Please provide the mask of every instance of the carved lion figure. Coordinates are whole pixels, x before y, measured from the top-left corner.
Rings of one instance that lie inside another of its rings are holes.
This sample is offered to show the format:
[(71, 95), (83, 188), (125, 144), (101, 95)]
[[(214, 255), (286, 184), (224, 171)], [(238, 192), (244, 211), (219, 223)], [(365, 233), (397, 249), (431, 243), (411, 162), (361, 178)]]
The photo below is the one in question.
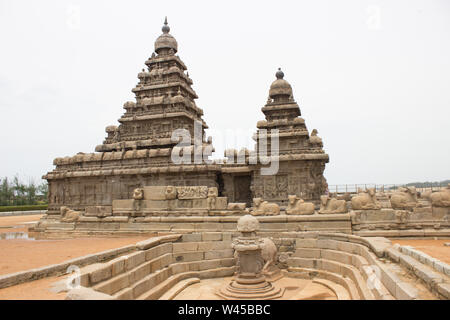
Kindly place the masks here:
[(351, 199), (352, 209), (355, 210), (359, 210), (380, 209), (381, 205), (377, 201), (375, 188), (370, 188), (366, 190), (358, 193), (359, 194), (355, 196)]
[(255, 198), (253, 199), (254, 205), (254, 209), (252, 213), (254, 215), (279, 215), (280, 213), (280, 209), (277, 203), (270, 203), (266, 201), (263, 201), (262, 198)]
[(61, 218), (61, 222), (73, 222), (78, 221), (79, 217), (81, 214), (80, 212), (72, 210), (65, 206), (61, 206), (60, 208)]
[(393, 209), (412, 209), (419, 206), (417, 199), (417, 195), (416, 188), (414, 187), (408, 187), (406, 188), (399, 188), (398, 192), (393, 193), (390, 199), (390, 202)]
[(303, 199), (301, 199), (295, 195), (288, 195), (288, 206), (286, 210), (286, 213), (292, 215), (309, 215), (314, 214), (314, 204), (312, 203), (305, 203)]
[(142, 188), (136, 188), (135, 190), (134, 188), (133, 195), (133, 199), (136, 200), (142, 200), (144, 196), (144, 193)]
[(338, 213), (346, 213), (347, 211), (346, 201), (344, 200), (338, 200), (327, 195), (323, 195), (320, 197), (321, 203), (319, 213), (323, 214)]
[(175, 186), (167, 186), (166, 188), (165, 195), (165, 199), (168, 200), (173, 200), (177, 198), (177, 190)]
[(323, 145), (322, 139), (318, 136), (317, 137), (318, 132), (317, 129), (313, 129), (310, 136), (309, 140), (311, 144), (320, 146), (321, 148)]
[(450, 207), (450, 183), (446, 188), (440, 191), (432, 193), (429, 196), (432, 203), (432, 206), (439, 207)]
[(269, 269), (269, 267), (275, 264), (277, 256), (277, 248), (273, 241), (271, 239), (267, 238), (262, 238), (263, 244), (261, 248), (261, 255), (264, 260), (264, 263), (263, 272)]

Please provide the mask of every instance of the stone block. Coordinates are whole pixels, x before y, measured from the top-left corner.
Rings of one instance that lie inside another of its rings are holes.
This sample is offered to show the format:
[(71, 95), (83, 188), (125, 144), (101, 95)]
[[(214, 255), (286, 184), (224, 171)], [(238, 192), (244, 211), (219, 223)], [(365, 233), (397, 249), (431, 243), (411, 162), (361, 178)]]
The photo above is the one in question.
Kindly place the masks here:
[(172, 248), (173, 244), (171, 243), (164, 243), (166, 244), (161, 244), (157, 246), (152, 248), (145, 251), (145, 260), (148, 261), (156, 258), (164, 254), (173, 252), (172, 251)]
[(386, 252), (388, 258), (392, 260), (393, 261), (398, 263), (400, 260), (400, 252), (392, 247), (391, 248), (387, 248), (385, 252)]
[(225, 210), (227, 207), (228, 198), (226, 197), (217, 197), (216, 200), (216, 205), (215, 209), (218, 210)]
[(112, 274), (112, 266), (109, 264), (104, 263), (106, 264), (101, 264), (97, 266), (95, 270), (92, 270), (89, 274), (89, 278), (91, 285), (98, 283), (107, 279), (111, 278)]
[(136, 300), (140, 295), (150, 290), (150, 281), (147, 279), (143, 279), (137, 283), (136, 284), (133, 288), (133, 294)]
[(310, 248), (298, 248), (292, 256), (294, 257), (303, 258), (320, 258), (321, 256), (321, 251), (320, 249)]
[(81, 288), (76, 288), (69, 291), (66, 296), (65, 300), (114, 300), (114, 297), (94, 290), (90, 288), (80, 287)]
[(407, 283), (403, 282), (398, 282), (396, 286), (396, 292), (395, 297), (400, 300), (413, 300), (418, 299), (418, 290), (411, 285)]
[(347, 253), (334, 250), (328, 250), (324, 249), (326, 250), (321, 250), (321, 255), (322, 259), (328, 259), (326, 260), (336, 261), (345, 264), (351, 264), (351, 255), (347, 254)]
[(338, 241), (325, 239), (318, 239), (317, 242), (317, 247), (319, 248), (335, 250), (338, 250)]
[(199, 264), (199, 270), (201, 271), (210, 269), (219, 268), (220, 266), (220, 260), (207, 260), (205, 261), (201, 261)]
[(114, 213), (124, 211), (133, 211), (134, 209), (134, 200), (132, 199), (123, 199), (119, 200), (113, 200), (112, 203), (112, 210)]
[(296, 239), (296, 248), (317, 248), (317, 240), (315, 239)]
[(448, 283), (439, 283), (437, 286), (437, 291), (443, 296), (447, 299), (450, 299), (450, 284)]
[(222, 239), (222, 232), (204, 232), (206, 233), (202, 233), (202, 240), (205, 241), (221, 241)]
[(223, 250), (219, 250), (215, 251), (205, 252), (204, 255), (205, 260), (216, 259), (230, 258), (233, 257), (234, 251), (233, 249), (225, 249)]
[(175, 274), (187, 272), (189, 271), (189, 264), (187, 263), (176, 263), (171, 265), (172, 273), (172, 274), (176, 275)]
[(202, 239), (202, 235), (199, 233), (194, 233), (190, 234), (186, 234), (182, 235), (182, 242), (200, 242)]
[(145, 186), (144, 188), (143, 186), (144, 200), (166, 200), (166, 192), (167, 186)]
[(106, 294), (112, 295), (129, 286), (129, 275), (127, 274), (122, 274), (122, 275), (115, 277), (100, 283), (97, 285), (93, 287), (93, 289), (102, 292)]
[(126, 270), (130, 270), (133, 269), (141, 264), (145, 261), (145, 257), (146, 253), (145, 251), (141, 251), (133, 253), (123, 256), (126, 257), (125, 268)]
[(173, 243), (172, 247), (173, 249), (173, 254), (183, 252), (197, 251), (199, 246), (200, 245), (196, 242), (183, 242), (179, 243)]
[(108, 262), (112, 267), (112, 277), (113, 277), (124, 272), (125, 270), (125, 268), (126, 258), (122, 256), (114, 259)]
[(200, 261), (204, 259), (204, 253), (202, 252), (188, 252), (186, 253), (174, 253), (173, 256), (173, 261), (176, 262), (185, 262), (196, 261)]

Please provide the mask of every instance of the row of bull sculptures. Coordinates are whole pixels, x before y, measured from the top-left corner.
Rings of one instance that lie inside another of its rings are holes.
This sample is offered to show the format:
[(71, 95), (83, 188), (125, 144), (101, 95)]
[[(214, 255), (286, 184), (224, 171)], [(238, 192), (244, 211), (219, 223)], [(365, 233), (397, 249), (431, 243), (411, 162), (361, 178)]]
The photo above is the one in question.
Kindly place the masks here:
[[(236, 213), (249, 213), (256, 216), (280, 215), (281, 207), (276, 203), (265, 201), (261, 198), (254, 198), (252, 208), (246, 208), (246, 203), (228, 203), (226, 197), (219, 197), (217, 188), (204, 186), (184, 187), (167, 186), (163, 187), (147, 187), (134, 189), (133, 199), (127, 200), (114, 200), (112, 210), (103, 212), (102, 209), (93, 215), (100, 217), (111, 215), (116, 202), (121, 207), (126, 207), (131, 210), (138, 210), (142, 208), (141, 201), (148, 201), (146, 209), (152, 211), (152, 207), (158, 210), (184, 210), (189, 211), (189, 215), (196, 215), (196, 210), (217, 211), (228, 211)], [(335, 195), (321, 195), (320, 200), (320, 206), (317, 212), (321, 214), (328, 214), (347, 213), (349, 209), (356, 210), (378, 210), (382, 208), (374, 188), (359, 190), (357, 194), (353, 196), (347, 194), (339, 196)], [(385, 199), (389, 199), (392, 209), (409, 210), (423, 206), (423, 202), (418, 201), (418, 197), (430, 201), (432, 207), (439, 207), (450, 208), (450, 183), (447, 187), (437, 192), (426, 192), (420, 195), (414, 187), (400, 188), (390, 195), (382, 194)], [(311, 215), (316, 213), (316, 205), (311, 202), (307, 202), (295, 195), (288, 195), (288, 205), (285, 209), (286, 215)], [(68, 222), (77, 221), (81, 213), (64, 206), (61, 209), (61, 221)], [(87, 208), (84, 215), (88, 215), (92, 208)], [(190, 200), (194, 205), (185, 206)]]

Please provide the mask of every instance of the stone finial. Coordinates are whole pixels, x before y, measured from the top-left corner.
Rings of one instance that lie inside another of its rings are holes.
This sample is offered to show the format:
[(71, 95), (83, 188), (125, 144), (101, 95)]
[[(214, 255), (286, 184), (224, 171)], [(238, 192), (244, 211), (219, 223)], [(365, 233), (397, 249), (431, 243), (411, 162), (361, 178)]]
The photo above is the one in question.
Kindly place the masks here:
[(237, 229), (240, 232), (246, 232), (244, 233), (250, 232), (254, 232), (259, 230), (259, 222), (256, 218), (251, 215), (247, 215), (249, 214), (243, 216), (238, 220)]
[(170, 27), (168, 26), (167, 17), (166, 15), (165, 19), (164, 24), (162, 28), (162, 32), (165, 33), (169, 33), (170, 31)]
[(275, 75), (276, 75), (277, 80), (278, 79), (282, 79), (284, 78), (284, 74), (282, 70), (281, 72), (281, 68), (278, 68), (278, 70)]

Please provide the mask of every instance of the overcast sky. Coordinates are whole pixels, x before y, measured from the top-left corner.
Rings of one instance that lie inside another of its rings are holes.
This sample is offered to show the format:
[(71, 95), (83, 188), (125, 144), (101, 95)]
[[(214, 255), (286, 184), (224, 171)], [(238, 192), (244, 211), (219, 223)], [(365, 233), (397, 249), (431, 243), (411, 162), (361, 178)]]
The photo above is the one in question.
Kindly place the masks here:
[(362, 183), (395, 183), (450, 179), (450, 0), (363, 1), (193, 1), (24, 1), (0, 0), (0, 137), (1, 141), (0, 176), (20, 175), (23, 180), (40, 177), (53, 169), (52, 161), (56, 157), (72, 156), (79, 152), (92, 152), (105, 138), (105, 126), (116, 124), (125, 101), (134, 99), (131, 89), (138, 83), (137, 75), (154, 49), (154, 41), (161, 33), (164, 16), (168, 16), (171, 33), (178, 41), (180, 58), (185, 62), (199, 98), (196, 104), (202, 108), (217, 152), (215, 157), (222, 157), (224, 147), (244, 147), (249, 139), (223, 138), (232, 130), (249, 137), (256, 129), (256, 122), (265, 118), (261, 110), (267, 99), (269, 88), (277, 68), (281, 67), (292, 87), (309, 131), (316, 128), (330, 157), (324, 174), (329, 184)]

